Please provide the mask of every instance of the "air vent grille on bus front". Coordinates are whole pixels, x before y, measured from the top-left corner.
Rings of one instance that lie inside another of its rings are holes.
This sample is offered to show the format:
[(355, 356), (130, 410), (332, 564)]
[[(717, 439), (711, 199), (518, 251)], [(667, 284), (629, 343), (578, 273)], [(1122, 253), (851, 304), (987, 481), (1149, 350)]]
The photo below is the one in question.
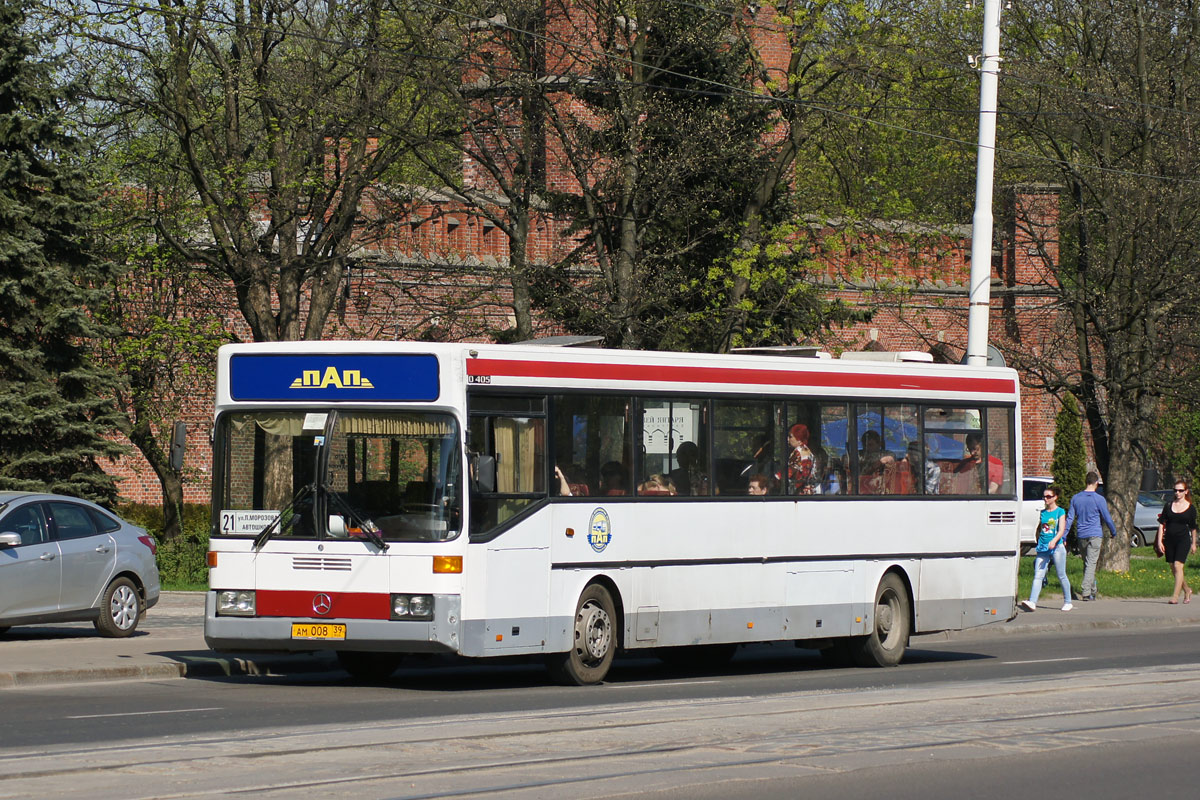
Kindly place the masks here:
[(1012, 511), (989, 511), (988, 524), (1012, 524), (1016, 522), (1016, 513)]
[(318, 570), (341, 571), (351, 571), (352, 565), (349, 557), (310, 556), (293, 556), (293, 570)]

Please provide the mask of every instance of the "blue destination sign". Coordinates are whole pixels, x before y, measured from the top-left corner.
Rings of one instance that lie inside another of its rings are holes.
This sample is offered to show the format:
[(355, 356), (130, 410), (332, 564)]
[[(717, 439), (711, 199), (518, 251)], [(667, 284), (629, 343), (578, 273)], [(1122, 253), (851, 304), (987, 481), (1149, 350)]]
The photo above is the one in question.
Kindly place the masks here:
[(230, 395), (236, 401), (295, 400), (318, 400), (342, 402), (365, 401), (433, 401), (439, 398), (439, 366), (436, 356), (425, 354), (290, 355), (286, 354), (234, 354), (230, 360)]

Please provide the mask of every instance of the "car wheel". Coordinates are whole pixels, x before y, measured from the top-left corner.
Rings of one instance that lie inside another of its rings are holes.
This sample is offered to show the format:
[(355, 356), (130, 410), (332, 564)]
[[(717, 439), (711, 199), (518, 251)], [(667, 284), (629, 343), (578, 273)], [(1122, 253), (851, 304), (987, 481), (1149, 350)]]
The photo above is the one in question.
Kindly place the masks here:
[(1141, 547), (1146, 545), (1145, 536), (1139, 529), (1134, 529), (1130, 534), (1130, 547)]
[(110, 583), (103, 594), (98, 617), (94, 623), (96, 629), (103, 636), (117, 638), (128, 637), (134, 633), (142, 613), (142, 604), (140, 595), (135, 585), (128, 578), (120, 577)]

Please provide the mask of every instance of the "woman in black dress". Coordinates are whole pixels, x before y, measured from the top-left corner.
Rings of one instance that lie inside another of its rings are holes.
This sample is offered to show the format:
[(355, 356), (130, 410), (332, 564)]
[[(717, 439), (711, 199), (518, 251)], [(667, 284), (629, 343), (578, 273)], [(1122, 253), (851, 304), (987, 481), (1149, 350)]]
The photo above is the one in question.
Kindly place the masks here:
[(1190, 603), (1192, 592), (1185, 579), (1184, 568), (1187, 557), (1197, 550), (1197, 512), (1191, 501), (1189, 487), (1187, 481), (1179, 480), (1174, 483), (1174, 500), (1165, 505), (1159, 519), (1160, 523), (1155, 545), (1156, 550), (1163, 553), (1173, 572), (1175, 580), (1173, 595), (1169, 603), (1178, 604), (1180, 591), (1184, 592), (1184, 603)]

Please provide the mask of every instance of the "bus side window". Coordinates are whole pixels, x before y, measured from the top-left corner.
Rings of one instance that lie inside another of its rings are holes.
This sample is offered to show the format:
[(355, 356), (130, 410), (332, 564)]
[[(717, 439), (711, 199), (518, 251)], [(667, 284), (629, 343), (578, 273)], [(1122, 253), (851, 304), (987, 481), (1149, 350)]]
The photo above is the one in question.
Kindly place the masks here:
[(709, 464), (708, 405), (707, 400), (683, 398), (647, 398), (640, 403), (641, 435), (639, 484), (650, 481), (654, 475), (665, 475), (678, 496), (706, 496), (711, 493)]
[(471, 533), (482, 533), (502, 525), (547, 496), (546, 438), (543, 398), (493, 397), (486, 396), (473, 397), (468, 419), (468, 449), (470, 453)]
[[(551, 474), (556, 466), (563, 474), (571, 495), (590, 497), (630, 493), (629, 479), (632, 449), (631, 425), (629, 420), (631, 400), (623, 395), (571, 395), (553, 396), (550, 409), (553, 455)], [(551, 493), (561, 495), (561, 480)]]
[[(778, 494), (780, 485), (780, 469), (774, 442), (773, 402), (766, 400), (715, 400), (713, 415), (713, 477), (718, 495), (725, 497), (761, 494), (764, 487), (767, 494)], [(758, 478), (755, 489), (751, 490), (751, 478)]]

